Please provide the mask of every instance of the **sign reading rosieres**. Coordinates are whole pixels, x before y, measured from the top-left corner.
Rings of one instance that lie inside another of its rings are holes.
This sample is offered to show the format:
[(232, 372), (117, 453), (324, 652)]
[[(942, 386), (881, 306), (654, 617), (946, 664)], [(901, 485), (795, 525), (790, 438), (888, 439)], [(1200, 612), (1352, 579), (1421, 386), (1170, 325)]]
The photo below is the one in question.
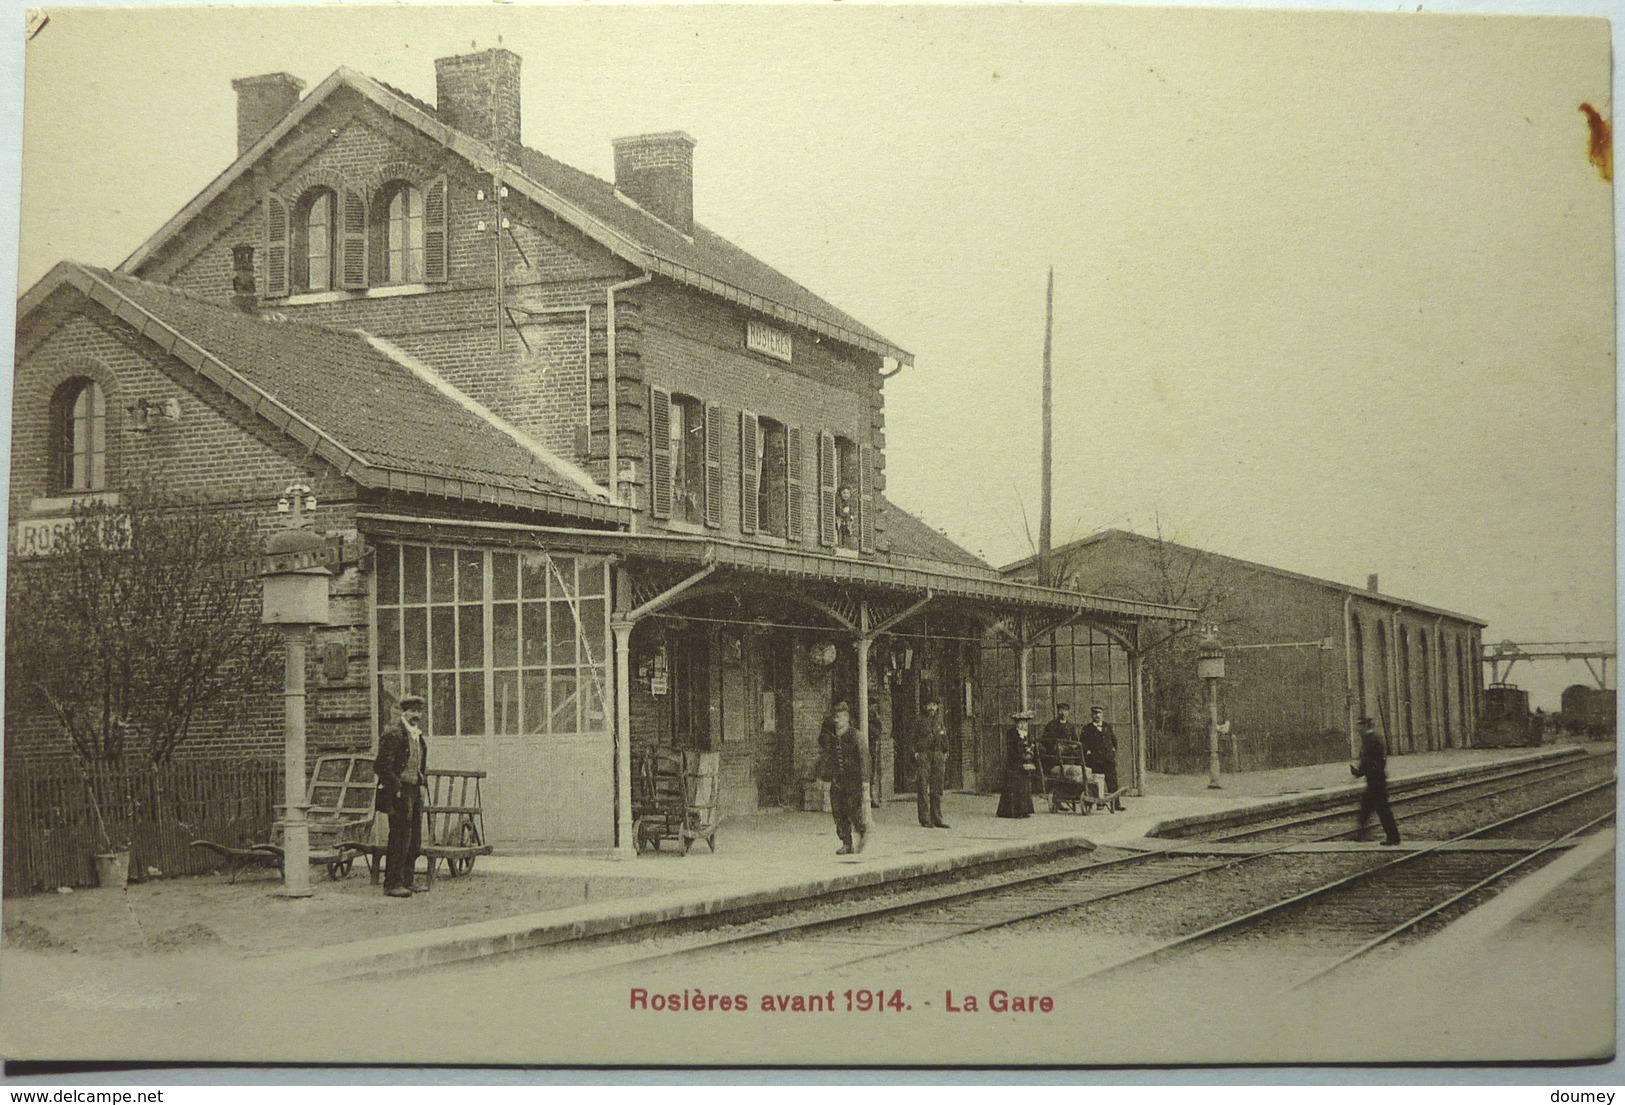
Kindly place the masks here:
[(777, 329), (755, 320), (747, 320), (746, 343), (748, 349), (787, 362), (792, 361), (792, 335), (788, 332)]
[[(23, 558), (48, 556), (60, 550), (59, 541), (66, 541), (80, 521), (73, 517), (58, 516), (21, 519), (14, 525), (12, 537), (12, 553)], [(130, 537), (128, 518), (119, 518), (117, 522), (120, 532), (110, 546), (116, 548), (127, 547)]]

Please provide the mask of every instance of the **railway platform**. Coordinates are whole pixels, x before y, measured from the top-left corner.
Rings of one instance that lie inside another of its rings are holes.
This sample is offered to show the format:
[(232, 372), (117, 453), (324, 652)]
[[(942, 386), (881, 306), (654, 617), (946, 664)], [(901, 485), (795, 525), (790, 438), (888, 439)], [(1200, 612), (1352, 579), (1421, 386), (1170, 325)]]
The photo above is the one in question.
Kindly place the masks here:
[[(684, 856), (670, 852), (646, 853), (630, 860), (545, 854), (499, 854), (482, 859), (477, 872), (541, 879), (576, 878), (611, 893), (616, 880), (656, 880), (657, 889), (568, 907), (281, 953), (258, 961), (274, 972), (293, 962), (334, 975), (358, 975), (405, 970), (594, 937), (643, 938), (670, 924), (710, 917), (740, 917), (789, 902), (810, 901), (915, 877), (950, 878), (1001, 863), (1015, 864), (1103, 847), (1145, 847), (1147, 838), (1172, 825), (1190, 832), (1270, 811), (1283, 813), (1332, 803), (1358, 793), (1344, 765), (1334, 764), (1225, 777), (1225, 788), (1214, 792), (1185, 780), (1151, 789), (1172, 791), (1128, 799), (1123, 813), (1049, 814), (1041, 800), (1033, 817), (1017, 820), (996, 819), (997, 795), (945, 794), (944, 815), (950, 830), (919, 827), (912, 798), (892, 800), (876, 811), (864, 853), (841, 857), (829, 814), (778, 811), (724, 821), (715, 854), (700, 846)], [(1510, 749), (1396, 758), (1391, 764), (1392, 789), (1470, 775), (1514, 763), (1577, 755), (1573, 746), (1535, 750)]]
[[(62, 986), (91, 965), (136, 967), (157, 949), (172, 966), (183, 953), (228, 970), (344, 977), (453, 962), (591, 937), (636, 941), (682, 925), (753, 916), (785, 903), (811, 902), (913, 878), (949, 880), (1089, 850), (1169, 848), (1178, 841), (1151, 835), (1184, 826), (1186, 836), (1276, 810), (1284, 813), (1345, 800), (1359, 790), (1340, 763), (1223, 778), (1223, 790), (1207, 791), (1204, 777), (1151, 780), (1150, 795), (1129, 799), (1124, 813), (1049, 814), (1040, 800), (1036, 815), (1023, 820), (996, 819), (997, 795), (946, 794), (943, 811), (952, 829), (921, 828), (911, 798), (884, 803), (863, 854), (839, 857), (830, 815), (785, 811), (724, 820), (714, 855), (701, 844), (684, 857), (668, 850), (624, 859), (497, 850), (465, 877), (437, 880), (433, 891), (410, 900), (385, 899), (364, 877), (319, 882), (316, 897), (296, 903), (275, 898), (275, 873), (230, 884), (223, 876), (142, 881), (119, 896), (94, 891), (6, 899), (7, 974), (27, 965)], [(1394, 790), (1520, 761), (1578, 753), (1562, 746), (1532, 751), (1515, 749), (1395, 758), (1391, 766)], [(1611, 744), (1591, 750), (1612, 755)]]

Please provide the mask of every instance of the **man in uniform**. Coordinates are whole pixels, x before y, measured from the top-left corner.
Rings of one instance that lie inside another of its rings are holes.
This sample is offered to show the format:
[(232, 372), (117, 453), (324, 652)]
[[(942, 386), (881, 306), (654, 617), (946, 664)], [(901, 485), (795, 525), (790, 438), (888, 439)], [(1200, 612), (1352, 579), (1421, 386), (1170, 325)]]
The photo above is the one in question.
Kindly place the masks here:
[[(1113, 727), (1105, 721), (1104, 708), (1092, 705), (1090, 721), (1080, 730), (1080, 738), (1083, 744), (1087, 766), (1093, 771), (1103, 776), (1106, 795), (1114, 795), (1117, 791), (1117, 743)], [(1114, 809), (1122, 809), (1121, 798), (1114, 798), (1112, 804)]]
[(831, 810), (842, 845), (836, 852), (840, 855), (863, 851), (867, 826), (867, 811), (864, 804), (864, 783), (868, 774), (867, 751), (857, 729), (851, 725), (849, 707), (845, 701), (837, 701), (820, 735), (820, 745), (829, 766), (831, 780), (830, 795)]
[(943, 710), (941, 700), (933, 697), (927, 701), (924, 714), (920, 717), (916, 729), (914, 746), (916, 773), (917, 808), (919, 823), (922, 827), (950, 828), (942, 818), (941, 804), (946, 764), (949, 747), (947, 726), (942, 716)]
[(1362, 717), (1359, 722), (1361, 745), (1359, 761), (1350, 765), (1353, 776), (1365, 778), (1366, 787), (1358, 814), (1356, 840), (1367, 840), (1367, 827), (1373, 812), (1377, 815), (1385, 831), (1384, 845), (1392, 846), (1401, 843), (1395, 818), (1390, 807), (1387, 790), (1385, 741), (1377, 732), (1374, 722), (1368, 717)]
[(1074, 742), (1078, 740), (1078, 731), (1069, 721), (1071, 707), (1069, 703), (1060, 703), (1057, 707), (1057, 716), (1045, 724), (1039, 744), (1039, 750), (1048, 758), (1055, 756), (1061, 746), (1061, 742)]
[(385, 862), (384, 893), (390, 897), (409, 898), (413, 896), (413, 873), (421, 847), (421, 825), (423, 818), (422, 787), (426, 773), (427, 749), (423, 726), (424, 698), (409, 693), (398, 701), (399, 718), (381, 733), (375, 768), (377, 787), (375, 809), (388, 816), (388, 839)]

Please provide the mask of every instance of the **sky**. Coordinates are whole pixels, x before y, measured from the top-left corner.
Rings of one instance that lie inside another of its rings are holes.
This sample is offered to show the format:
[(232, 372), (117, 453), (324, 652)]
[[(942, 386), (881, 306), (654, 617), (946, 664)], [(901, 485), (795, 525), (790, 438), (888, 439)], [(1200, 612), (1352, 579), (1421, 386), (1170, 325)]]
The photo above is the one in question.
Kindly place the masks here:
[[(1615, 268), (1612, 188), (1587, 159), (1586, 101), (1611, 118), (1608, 24), (1599, 19), (1439, 14), (1049, 6), (687, 6), (54, 10), (27, 47), (19, 279), (24, 290), (61, 258), (115, 267), (233, 159), (234, 77), (284, 70), (314, 85), (344, 64), (434, 102), (434, 58), (500, 43), (522, 56), (525, 142), (608, 179), (614, 136), (680, 128), (695, 137), (695, 216), (916, 355), (886, 386), (888, 495), (996, 565), (1029, 555), (1037, 533), (1045, 274), (1055, 268), (1055, 541), (1120, 526), (1351, 584), (1377, 572), (1383, 591), (1487, 620), (1486, 641), (1613, 639), (1615, 622)], [(1586, 670), (1553, 665), (1515, 673), (1547, 706)]]

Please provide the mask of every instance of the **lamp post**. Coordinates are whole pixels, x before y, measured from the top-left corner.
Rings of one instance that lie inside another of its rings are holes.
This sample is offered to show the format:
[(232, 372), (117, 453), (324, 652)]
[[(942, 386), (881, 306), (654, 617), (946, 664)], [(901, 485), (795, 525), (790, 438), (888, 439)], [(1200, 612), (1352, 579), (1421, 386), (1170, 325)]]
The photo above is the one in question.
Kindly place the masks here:
[(305, 898), (314, 895), (309, 876), (309, 831), (305, 779), (305, 688), (306, 646), (312, 626), (328, 624), (328, 584), (330, 572), (317, 564), (315, 554), (326, 545), (323, 538), (308, 528), (306, 512), (315, 510), (316, 500), (309, 487), (297, 483), (284, 490), (277, 509), (288, 516), (283, 527), (268, 538), (262, 570), (262, 623), (279, 627), (285, 642), (285, 801), (282, 808), (283, 872), (282, 898)]
[(1198, 675), (1207, 682), (1209, 706), (1209, 774), (1208, 789), (1221, 789), (1220, 779), (1219, 684), (1225, 676), (1225, 657), (1219, 636), (1219, 627), (1214, 623), (1204, 627), (1198, 655)]

